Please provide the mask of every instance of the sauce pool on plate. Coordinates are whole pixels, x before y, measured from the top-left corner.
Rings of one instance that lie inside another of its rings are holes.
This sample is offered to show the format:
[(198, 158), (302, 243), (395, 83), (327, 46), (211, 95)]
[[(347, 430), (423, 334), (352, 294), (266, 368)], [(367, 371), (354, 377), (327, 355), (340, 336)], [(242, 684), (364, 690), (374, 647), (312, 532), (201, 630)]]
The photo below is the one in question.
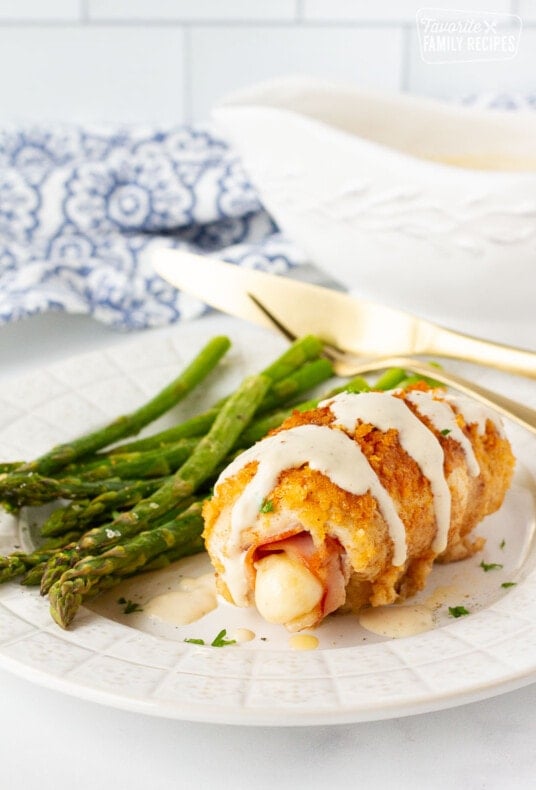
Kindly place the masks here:
[(362, 627), (378, 635), (394, 638), (400, 638), (415, 635), (430, 630), (434, 628), (434, 620), (432, 610), (426, 606), (419, 604), (413, 605), (397, 605), (373, 607), (363, 610), (359, 616), (359, 622)]
[(319, 641), (316, 636), (309, 634), (298, 634), (300, 633), (292, 635), (289, 639), (289, 644), (292, 650), (300, 651), (313, 650), (319, 646)]
[(196, 578), (185, 577), (179, 584), (177, 590), (161, 594), (154, 597), (145, 605), (144, 610), (147, 615), (157, 618), (170, 624), (179, 626), (193, 623), (217, 607), (217, 597), (214, 573), (208, 573)]

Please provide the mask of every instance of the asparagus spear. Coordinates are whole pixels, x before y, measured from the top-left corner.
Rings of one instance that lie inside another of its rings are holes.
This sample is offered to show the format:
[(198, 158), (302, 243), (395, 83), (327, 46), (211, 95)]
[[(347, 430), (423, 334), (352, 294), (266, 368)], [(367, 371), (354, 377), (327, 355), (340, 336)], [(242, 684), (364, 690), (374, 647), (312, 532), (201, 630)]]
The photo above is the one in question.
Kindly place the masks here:
[(197, 438), (181, 439), (175, 442), (156, 449), (144, 451), (119, 453), (94, 459), (86, 464), (70, 465), (64, 469), (67, 475), (82, 478), (87, 481), (118, 477), (125, 479), (138, 479), (167, 476), (176, 470), (191, 454), (197, 443)]
[[(200, 535), (188, 543), (180, 544), (175, 547), (161, 553), (156, 556), (141, 569), (144, 573), (164, 568), (184, 557), (200, 553), (205, 550), (205, 545), (202, 537)], [(137, 568), (134, 573), (141, 570)]]
[(8, 581), (24, 573), (34, 567), (50, 560), (65, 543), (75, 546), (75, 542), (81, 535), (80, 530), (73, 530), (61, 539), (53, 539), (47, 542), (32, 552), (27, 553), (18, 551), (6, 556), (0, 557), (0, 583)]
[[(52, 586), (62, 575), (66, 571), (89, 552), (80, 551), (77, 541), (84, 536), (83, 526), (81, 526), (76, 538), (69, 542), (64, 538), (63, 543), (59, 542), (59, 547), (42, 565), (39, 579), (41, 595), (46, 595)], [(201, 503), (204, 498), (196, 499), (192, 497), (187, 497), (170, 510), (155, 517), (150, 526), (153, 528), (161, 525), (166, 522), (178, 517), (184, 512), (196, 501)], [(120, 533), (108, 526), (104, 531), (109, 546), (119, 542)], [(96, 532), (99, 527), (93, 527), (91, 533)], [(32, 576), (37, 578), (37, 570)]]
[(222, 335), (212, 339), (178, 377), (147, 403), (131, 413), (120, 417), (103, 427), (68, 443), (55, 446), (52, 450), (36, 459), (19, 467), (19, 471), (47, 474), (53, 473), (82, 456), (87, 455), (123, 438), (137, 433), (146, 425), (167, 411), (181, 400), (198, 384), (207, 376), (230, 346), (230, 340)]
[(388, 368), (383, 374), (382, 373), (376, 381), (373, 387), (376, 390), (388, 390), (397, 387), (402, 380), (406, 377), (406, 372), (401, 367)]
[[(141, 567), (137, 567), (135, 562), (132, 567), (127, 567), (122, 570), (121, 574), (112, 574), (105, 576), (99, 576), (92, 585), (90, 590), (86, 596), (84, 596), (84, 600), (95, 597), (109, 590), (131, 576), (137, 575), (164, 568), (181, 559), (198, 553), (202, 551), (204, 546), (202, 538), (198, 537), (183, 544), (182, 543), (177, 547), (161, 553)], [(27, 584), (32, 584), (31, 572), (29, 572), (22, 583)]]
[[(32, 473), (9, 475), (0, 480), (0, 497), (16, 509), (24, 505), (39, 505), (59, 497), (76, 498), (97, 495), (109, 486), (96, 490), (87, 483), (113, 476), (132, 479), (153, 475), (164, 475), (175, 471), (191, 452), (194, 446), (194, 439), (182, 439), (171, 445), (166, 445), (160, 449), (123, 453), (115, 452), (111, 455), (101, 456), (84, 464), (69, 464), (63, 471), (68, 476), (59, 483)], [(316, 359), (304, 364), (290, 375), (273, 383), (260, 407), (263, 411), (307, 389), (312, 388), (333, 374), (331, 364), (326, 359)], [(266, 369), (276, 376), (288, 371), (290, 361), (318, 351), (318, 342), (307, 337), (297, 342), (274, 363)], [(156, 437), (140, 441), (140, 447), (158, 447), (164, 438), (169, 440), (171, 436), (190, 431), (192, 421), (188, 421)], [(215, 408), (205, 414), (205, 419), (198, 426), (212, 424), (220, 410)]]
[(4, 462), (0, 463), (0, 474), (12, 473), (17, 469), (23, 466), (24, 462), (20, 461), (15, 462)]
[[(308, 336), (297, 341), (274, 363), (261, 372), (272, 379), (273, 383), (258, 409), (260, 413), (280, 405), (301, 393), (313, 388), (333, 375), (332, 364), (326, 359), (310, 358), (318, 355), (321, 346), (317, 340)], [(123, 444), (107, 451), (107, 455), (118, 453), (151, 450), (183, 438), (199, 437), (210, 429), (223, 405), (227, 402), (230, 395), (205, 412), (151, 436)], [(297, 365), (296, 369), (289, 370), (293, 362)]]
[(53, 553), (45, 560), (40, 579), (40, 592), (42, 596), (46, 595), (55, 583), (61, 578), (64, 573), (76, 564), (86, 553), (80, 553), (77, 549), (77, 542), (72, 543), (66, 543), (64, 547)]
[[(109, 508), (120, 507), (122, 493), (118, 488), (119, 481), (113, 479), (99, 482), (97, 486), (88, 484), (87, 478), (97, 478), (112, 471), (105, 464), (110, 463), (116, 477), (144, 472), (135, 466), (136, 461), (147, 469), (152, 460), (159, 464), (160, 458), (153, 456), (122, 457), (111, 461), (102, 459), (91, 465), (84, 481), (78, 481), (74, 476), (58, 481), (43, 477), (30, 472), (19, 477), (9, 476), (0, 483), (0, 488), (4, 493), (4, 497), (17, 507), (27, 504), (35, 505), (61, 497), (71, 498), (104, 493), (87, 511), (74, 502), (69, 508), (59, 509), (45, 526), (43, 534), (55, 535), (67, 531), (81, 512), (85, 512), (84, 524), (89, 522), (91, 516), (101, 512), (105, 502), (109, 500)], [(295, 365), (320, 352), (322, 345), (315, 337), (309, 336), (298, 340), (277, 360), (266, 369), (266, 373), (276, 380), (269, 401), (265, 400), (264, 406), (313, 386), (331, 374), (331, 365), (325, 360), (315, 360), (310, 364), (305, 363), (302, 368), (285, 378), (280, 378)], [(195, 429), (192, 424), (197, 418), (190, 422), (190, 429), (182, 433), (196, 432), (213, 421), (220, 409), (212, 409), (208, 421), (203, 414)], [(191, 449), (191, 444), (177, 447), (180, 461), (184, 452)], [(79, 468), (71, 466), (70, 472), (85, 472), (86, 466)], [(16, 462), (5, 467), (11, 469), (17, 469), (23, 464)], [(131, 491), (125, 487), (123, 502), (127, 501)], [(155, 467), (152, 471), (165, 471), (163, 467)], [(166, 453), (174, 454), (173, 448), (167, 448)], [(148, 442), (155, 443), (151, 437)], [(185, 428), (184, 422), (179, 428)]]
[(197, 443), (196, 439), (178, 441), (164, 448), (143, 453), (133, 453), (117, 455), (113, 458), (103, 458), (85, 465), (70, 465), (66, 470), (70, 476), (58, 478), (45, 477), (36, 473), (20, 474), (13, 474), (0, 481), (0, 497), (14, 509), (18, 509), (23, 506), (36, 506), (61, 498), (71, 499), (92, 498), (110, 492), (120, 501), (120, 495), (131, 480), (140, 482), (145, 478), (156, 478), (160, 480), (175, 471), (188, 458)]
[(103, 458), (116, 454), (153, 450), (183, 439), (193, 438), (202, 436), (209, 431), (221, 408), (215, 406), (178, 424), (152, 435), (113, 447), (102, 453)]
[(90, 505), (93, 499), (83, 499), (73, 501), (64, 506), (56, 508), (45, 520), (42, 524), (39, 531), (41, 536), (54, 537), (63, 535), (75, 526), (79, 525), (79, 520)]
[[(179, 438), (181, 433), (192, 431), (192, 424), (196, 425), (196, 429), (212, 425), (220, 410), (217, 406), (201, 416), (203, 420), (199, 422), (199, 416), (151, 437), (114, 449), (106, 455), (81, 465), (70, 465), (64, 470), (67, 474), (82, 477), (86, 480), (94, 480), (112, 476), (134, 478), (150, 476), (157, 474), (165, 475), (175, 470), (194, 449), (196, 442), (192, 439)], [(273, 383), (259, 407), (257, 411), (263, 413), (318, 385), (333, 376), (332, 362), (323, 358), (307, 362), (287, 377)]]
[(126, 481), (117, 477), (104, 480), (93, 480), (87, 481), (75, 477), (71, 477), (59, 479), (43, 476), (37, 473), (21, 474), (16, 473), (0, 481), (0, 499), (18, 509), (23, 506), (38, 506), (57, 499), (79, 499), (97, 496), (107, 491), (120, 491), (125, 487)]
[(398, 367), (394, 367), (386, 370), (377, 380), (373, 386), (374, 390), (387, 390), (397, 388), (406, 388), (416, 383), (425, 382), (432, 387), (442, 387), (442, 384), (428, 377), (417, 374), (409, 376), (405, 370)]
[(114, 511), (131, 507), (143, 498), (149, 496), (164, 483), (165, 478), (152, 478), (148, 480), (123, 481), (123, 488), (107, 490), (92, 499), (78, 500), (70, 503), (64, 507), (56, 509), (41, 526), (40, 533), (42, 537), (50, 537), (62, 535), (75, 527), (82, 529), (104, 520), (109, 520), (109, 514)]
[(320, 356), (323, 351), (323, 343), (319, 338), (313, 335), (306, 335), (296, 340), (288, 349), (266, 368), (260, 373), (273, 381), (278, 381), (287, 377), (306, 362)]
[(61, 627), (68, 628), (79, 607), (98, 585), (100, 579), (131, 574), (147, 564), (159, 555), (180, 545), (187, 546), (194, 540), (200, 536), (203, 528), (200, 503), (194, 503), (185, 513), (174, 520), (154, 529), (142, 532), (127, 542), (114, 546), (99, 556), (88, 556), (80, 560), (75, 566), (64, 573), (60, 580), (53, 585), (49, 593), (51, 615)]
[(28, 569), (26, 571), (22, 577), (20, 583), (25, 586), (39, 586), (47, 561), (43, 559), (43, 561)]
[(260, 417), (251, 423), (249, 427), (241, 434), (237, 443), (237, 447), (245, 449), (266, 436), (268, 432), (277, 428), (295, 411), (307, 411), (316, 407), (319, 401), (318, 399), (312, 399), (287, 408), (274, 411)]
[(0, 557), (0, 583), (4, 583), (21, 575), (33, 567), (47, 562), (55, 554), (54, 550), (37, 550), (27, 554), (17, 552), (5, 557)]
[(290, 375), (285, 378), (273, 383), (259, 407), (258, 412), (263, 413), (284, 404), (302, 393), (312, 389), (330, 378), (334, 375), (332, 363), (327, 358), (320, 358), (305, 363)]
[[(177, 546), (159, 554), (141, 568), (137, 567), (132, 571), (132, 575), (163, 569), (173, 563), (187, 556), (190, 556), (204, 551), (204, 542), (201, 536), (199, 536), (184, 544), (181, 543)], [(25, 586), (39, 586), (47, 563), (43, 562), (30, 568), (24, 575), (20, 583)], [(119, 576), (115, 577), (109, 577), (105, 584), (101, 584), (101, 580), (93, 589), (93, 593), (98, 594), (102, 592), (109, 586), (123, 581), (124, 576)]]
[(271, 430), (276, 428), (295, 411), (303, 412), (317, 407), (320, 402), (325, 399), (333, 396), (343, 391), (356, 392), (364, 391), (370, 388), (368, 384), (362, 377), (357, 376), (340, 386), (317, 398), (311, 399), (284, 409), (277, 410), (261, 416), (252, 422), (248, 428), (240, 435), (237, 446), (243, 448), (250, 446), (261, 439)]

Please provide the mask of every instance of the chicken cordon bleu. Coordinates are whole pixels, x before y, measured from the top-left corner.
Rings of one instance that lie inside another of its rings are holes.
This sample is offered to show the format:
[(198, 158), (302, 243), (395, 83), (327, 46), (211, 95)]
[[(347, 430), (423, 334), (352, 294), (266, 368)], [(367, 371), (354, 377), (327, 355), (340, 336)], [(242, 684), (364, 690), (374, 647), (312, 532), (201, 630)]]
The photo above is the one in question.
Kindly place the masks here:
[(482, 548), (484, 539), (469, 536), (476, 524), (501, 506), (513, 473), (514, 457), (497, 415), (473, 401), (423, 384), (406, 391), (342, 393), (306, 413), (295, 412), (275, 431), (236, 458), (218, 478), (213, 497), (204, 504), (206, 547), (216, 572), (218, 590), (224, 598), (240, 607), (255, 605), (261, 616), (292, 631), (315, 627), (331, 612), (388, 604), (405, 599), (422, 588), (435, 560), (447, 562), (466, 558)]

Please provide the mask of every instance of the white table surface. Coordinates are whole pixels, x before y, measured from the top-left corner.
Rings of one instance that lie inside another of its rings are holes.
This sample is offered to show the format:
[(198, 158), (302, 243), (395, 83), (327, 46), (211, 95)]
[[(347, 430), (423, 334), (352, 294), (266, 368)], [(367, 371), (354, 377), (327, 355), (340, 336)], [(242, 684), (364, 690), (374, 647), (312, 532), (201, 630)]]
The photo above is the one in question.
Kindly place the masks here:
[[(477, 790), (534, 788), (536, 773), (536, 684), (489, 699), (442, 711), (391, 720), (329, 727), (267, 728), (194, 724), (150, 717), (105, 707), (40, 687), (0, 669), (0, 787), (12, 790), (34, 787), (44, 790), (68, 786), (81, 790), (113, 787), (134, 790), (163, 790), (186, 787), (281, 788), (352, 788), (356, 787)], [(87, 318), (58, 315), (48, 315), (0, 328), (0, 386), (10, 377), (83, 351), (132, 340), (132, 335), (120, 335)], [(525, 345), (536, 327), (506, 324), (490, 328), (488, 334)], [(520, 381), (520, 393), (534, 396), (534, 385)], [(512, 394), (500, 378), (497, 385)]]

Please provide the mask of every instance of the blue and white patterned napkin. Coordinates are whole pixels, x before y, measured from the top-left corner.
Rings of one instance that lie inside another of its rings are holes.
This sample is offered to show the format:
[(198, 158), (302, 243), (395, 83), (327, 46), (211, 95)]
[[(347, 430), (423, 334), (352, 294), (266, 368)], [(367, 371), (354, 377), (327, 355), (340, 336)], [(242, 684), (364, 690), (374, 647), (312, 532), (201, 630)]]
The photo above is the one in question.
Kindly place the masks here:
[(213, 253), (242, 265), (282, 273), (301, 261), (301, 252), (281, 236), (272, 220), (263, 209), (236, 156), (223, 141), (207, 127), (141, 128), (95, 128), (58, 125), (45, 127), (27, 126), (0, 130), (0, 323), (53, 309), (88, 314), (117, 328), (131, 329), (162, 325), (201, 314), (205, 308), (199, 302), (176, 292), (152, 271), (148, 254), (156, 247), (182, 247), (195, 251)]

